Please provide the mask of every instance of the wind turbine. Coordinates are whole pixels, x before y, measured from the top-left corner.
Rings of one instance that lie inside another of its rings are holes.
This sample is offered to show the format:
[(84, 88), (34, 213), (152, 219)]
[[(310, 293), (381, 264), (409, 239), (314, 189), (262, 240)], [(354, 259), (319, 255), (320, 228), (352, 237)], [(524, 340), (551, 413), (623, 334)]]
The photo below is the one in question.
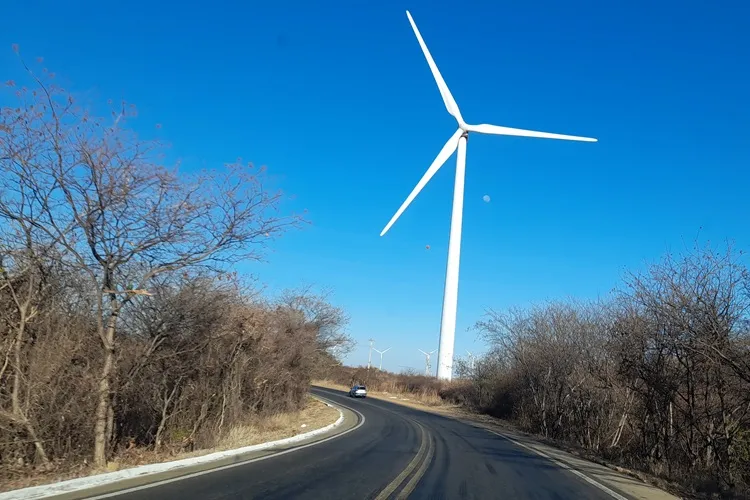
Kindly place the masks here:
[(421, 353), (425, 355), (425, 359), (426, 365), (425, 374), (426, 376), (430, 376), (430, 372), (431, 366), (430, 361), (432, 353), (433, 354), (437, 351), (435, 350), (428, 352), (426, 352), (420, 349), (418, 349)]
[(367, 365), (368, 371), (371, 367), (371, 361), (374, 339), (370, 338), (369, 341), (369, 346), (368, 363), (368, 367)]
[(382, 370), (382, 366), (383, 356), (384, 353), (391, 349), (392, 348), (388, 348), (382, 351), (381, 351), (377, 349), (374, 349), (376, 352), (380, 354), (380, 361), (379, 370)]
[(534, 131), (487, 124), (472, 125), (465, 122), (455, 101), (436, 65), (410, 13), (406, 11), (407, 16), (435, 80), (447, 110), (457, 120), (458, 128), (448, 140), (418, 183), (382, 231), (380, 237), (386, 233), (445, 162), (457, 150), (456, 168), (447, 265), (442, 312), (437, 375), (439, 379), (451, 380), (457, 310), (460, 253), (467, 140), (469, 133), (476, 133), (593, 142), (598, 140), (591, 138)]

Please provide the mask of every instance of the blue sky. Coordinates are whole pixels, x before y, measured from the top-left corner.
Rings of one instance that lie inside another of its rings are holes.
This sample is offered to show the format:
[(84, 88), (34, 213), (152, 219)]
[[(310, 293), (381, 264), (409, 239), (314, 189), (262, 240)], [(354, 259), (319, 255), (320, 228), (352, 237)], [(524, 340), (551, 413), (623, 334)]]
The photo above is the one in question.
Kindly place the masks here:
[(378, 234), (456, 127), (444, 107), (404, 12), (410, 9), (466, 120), (600, 138), (595, 144), (472, 135), (469, 145), (456, 353), (482, 348), (470, 328), (487, 307), (502, 308), (564, 297), (591, 298), (607, 295), (627, 269), (638, 269), (670, 250), (679, 250), (695, 240), (734, 241), (741, 248), (749, 249), (747, 190), (750, 160), (750, 31), (750, 4), (741, 1), (583, 2), (467, 2), (463, 4), (420, 1), (241, 2), (43, 2), (31, 0), (4, 4), (0, 59), (0, 80), (19, 74), (9, 44), (18, 42), (26, 57), (42, 56), (70, 89), (101, 100), (125, 98), (140, 108), (136, 126), (149, 136), (158, 122), (176, 154), (192, 169), (242, 158), (268, 166), (278, 185), (296, 198), (287, 207), (307, 210), (311, 226), (280, 239), (266, 263), (243, 265), (272, 290), (304, 284), (333, 289), (332, 299), (351, 315), (350, 331), (360, 344), (348, 361), (366, 363), (368, 338), (375, 337), (377, 348), (391, 347), (383, 367), (424, 366), (417, 349), (437, 349), (455, 160), (450, 160), (384, 239)]

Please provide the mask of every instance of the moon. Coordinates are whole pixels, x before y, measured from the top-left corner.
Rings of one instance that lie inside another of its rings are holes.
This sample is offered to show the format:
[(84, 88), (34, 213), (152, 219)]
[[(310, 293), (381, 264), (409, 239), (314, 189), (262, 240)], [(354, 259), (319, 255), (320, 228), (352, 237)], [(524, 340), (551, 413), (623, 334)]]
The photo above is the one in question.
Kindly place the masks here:
[(484, 202), (489, 203), (491, 199), (489, 195), (484, 195), (482, 199), (483, 199)]

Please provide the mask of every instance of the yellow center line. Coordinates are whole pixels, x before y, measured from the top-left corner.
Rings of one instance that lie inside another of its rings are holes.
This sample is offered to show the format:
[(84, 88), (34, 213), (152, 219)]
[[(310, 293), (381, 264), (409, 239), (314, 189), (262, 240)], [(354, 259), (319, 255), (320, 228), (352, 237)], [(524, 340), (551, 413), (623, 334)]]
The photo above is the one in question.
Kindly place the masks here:
[(386, 500), (417, 466), (425, 454), (425, 450), (429, 447), (429, 438), (423, 426), (417, 422), (412, 420), (419, 428), (421, 432), (421, 440), (420, 447), (417, 453), (404, 470), (390, 483), (379, 493), (375, 500)]
[(428, 442), (428, 452), (419, 469), (412, 477), (396, 498), (398, 500), (402, 500), (407, 499), (425, 473), (431, 462), (435, 449), (433, 437), (429, 433), (425, 436)]

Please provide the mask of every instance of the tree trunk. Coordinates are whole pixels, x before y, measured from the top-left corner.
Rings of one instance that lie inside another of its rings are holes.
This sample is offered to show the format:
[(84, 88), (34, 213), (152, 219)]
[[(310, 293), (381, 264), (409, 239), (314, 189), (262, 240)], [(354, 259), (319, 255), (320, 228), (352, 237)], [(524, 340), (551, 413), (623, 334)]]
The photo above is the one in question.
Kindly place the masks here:
[(166, 426), (167, 414), (166, 403), (163, 409), (161, 417), (157, 430), (155, 438), (154, 451), (158, 453), (161, 449), (163, 442), (163, 433)]
[(201, 405), (201, 410), (198, 418), (194, 424), (191, 432), (189, 436), (185, 439), (183, 444), (183, 448), (190, 447), (191, 452), (192, 450), (196, 435), (200, 429), (207, 417), (208, 413), (209, 405), (214, 396), (213, 395)]
[(14, 370), (13, 385), (11, 395), (12, 409), (15, 416), (20, 418), (21, 414), (20, 399), (19, 399), (21, 380), (21, 354), (25, 325), (23, 310), (20, 311), (21, 318), (20, 318), (13, 349), (14, 355)]
[(160, 419), (155, 438), (155, 450), (157, 453), (161, 449), (163, 442), (163, 434), (166, 428), (167, 421), (171, 416), (169, 410), (170, 404), (172, 404), (175, 396), (180, 386), (181, 380), (180, 378), (175, 384), (171, 392), (167, 397), (166, 388), (164, 393)]
[(45, 467), (49, 464), (49, 460), (47, 456), (44, 448), (41, 441), (38, 437), (33, 426), (29, 420), (25, 418), (25, 423), (26, 431), (33, 442), (38, 457), (41, 461)]
[(19, 311), (20, 317), (15, 339), (13, 351), (14, 370), (13, 385), (11, 395), (13, 415), (17, 422), (22, 425), (28, 436), (33, 443), (38, 457), (45, 466), (50, 462), (41, 441), (27, 415), (21, 407), (20, 400), (20, 395), (22, 372), (21, 352), (26, 328), (27, 315), (26, 314), (26, 307), (19, 307)]
[(94, 449), (94, 464), (101, 467), (106, 465), (108, 448), (108, 432), (109, 412), (111, 405), (111, 381), (113, 372), (115, 352), (114, 343), (115, 329), (117, 316), (114, 311), (108, 320), (107, 327), (102, 339), (104, 352), (104, 361), (98, 391), (98, 402), (95, 415), (94, 438), (95, 438)]
[(110, 390), (110, 396), (107, 411), (106, 439), (108, 446), (112, 445), (114, 441), (114, 414), (115, 396)]

